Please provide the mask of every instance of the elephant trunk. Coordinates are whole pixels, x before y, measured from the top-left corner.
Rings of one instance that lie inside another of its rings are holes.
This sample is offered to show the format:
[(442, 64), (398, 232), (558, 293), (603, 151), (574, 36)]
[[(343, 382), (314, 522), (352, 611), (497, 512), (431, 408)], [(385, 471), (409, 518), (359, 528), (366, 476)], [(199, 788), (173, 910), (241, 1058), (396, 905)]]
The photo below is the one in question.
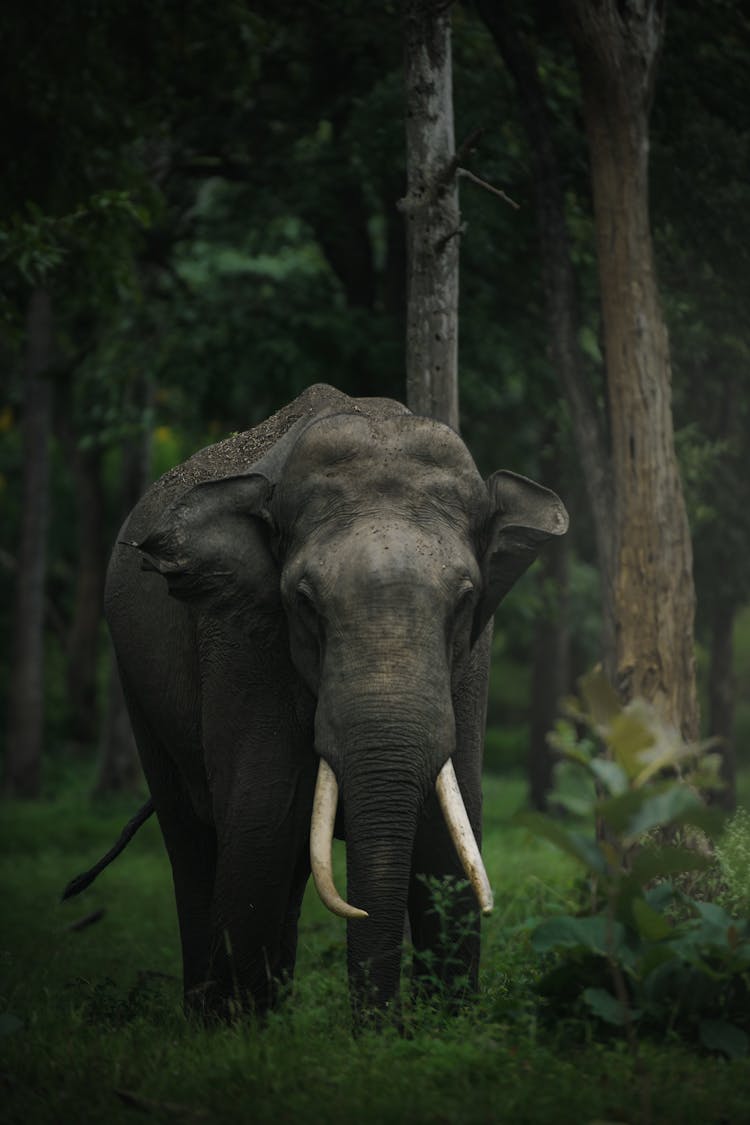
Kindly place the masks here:
[(384, 769), (381, 761), (360, 758), (357, 762), (348, 761), (343, 791), (344, 818), (347, 847), (347, 888), (349, 900), (368, 913), (366, 918), (350, 918), (348, 922), (348, 966), (350, 990), (355, 1014), (384, 1010), (393, 1005), (397, 1009), (404, 926), (411, 874), (411, 862), (418, 821), (424, 798), (423, 786), (410, 770)]

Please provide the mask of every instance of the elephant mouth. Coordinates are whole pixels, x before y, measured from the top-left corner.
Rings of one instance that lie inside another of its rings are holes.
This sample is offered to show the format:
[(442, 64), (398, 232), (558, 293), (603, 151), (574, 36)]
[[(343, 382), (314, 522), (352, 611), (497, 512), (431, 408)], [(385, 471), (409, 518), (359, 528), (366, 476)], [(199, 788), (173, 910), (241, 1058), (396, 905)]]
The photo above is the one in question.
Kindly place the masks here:
[[(337, 891), (333, 877), (332, 860), (332, 844), (338, 797), (338, 784), (334, 772), (325, 760), (320, 758), (311, 822), (310, 841), (311, 870), (316, 889), (324, 905), (333, 913), (344, 918), (353, 919), (369, 917), (367, 912), (346, 902)], [(493, 896), (489, 881), (459, 788), (452, 760), (448, 758), (437, 777), (436, 791), (442, 812), (462, 866), (475, 894), (482, 914), (488, 916), (493, 910)]]

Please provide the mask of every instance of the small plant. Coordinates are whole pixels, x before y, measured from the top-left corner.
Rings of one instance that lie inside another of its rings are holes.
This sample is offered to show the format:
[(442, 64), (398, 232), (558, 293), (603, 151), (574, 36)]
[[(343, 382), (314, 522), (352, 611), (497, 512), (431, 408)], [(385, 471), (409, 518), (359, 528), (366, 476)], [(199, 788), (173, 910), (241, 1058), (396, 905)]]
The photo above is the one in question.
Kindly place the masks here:
[(430, 895), (432, 902), (431, 914), (435, 917), (439, 929), (435, 948), (414, 951), (414, 983), (422, 1000), (429, 996), (432, 1003), (449, 1011), (456, 1010), (471, 994), (471, 983), (466, 973), (465, 946), (477, 938), (477, 922), (474, 909), (469, 908), (462, 914), (462, 906), (465, 902), (469, 884), (466, 880), (449, 877), (419, 876), (420, 880)]
[[(638, 1054), (637, 1032), (675, 1032), (731, 1057), (747, 1054), (750, 1039), (750, 923), (734, 919), (720, 904), (695, 900), (672, 884), (671, 876), (707, 869), (716, 862), (703, 834), (719, 828), (717, 813), (703, 805), (698, 790), (716, 787), (717, 761), (707, 746), (687, 747), (644, 701), (637, 700), (623, 707), (602, 674), (594, 673), (580, 681), (581, 700), (570, 703), (550, 740), (562, 757), (556, 801), (574, 820), (570, 827), (559, 817), (533, 813), (519, 814), (520, 821), (574, 857), (585, 869), (588, 903), (582, 914), (552, 917), (533, 928), (531, 943), (536, 952), (556, 958), (539, 983), (551, 1014), (577, 1016), (586, 1011), (606, 1026), (624, 1031), (634, 1056)], [(740, 865), (749, 839), (737, 832), (725, 855)], [(693, 847), (684, 846), (691, 832)]]

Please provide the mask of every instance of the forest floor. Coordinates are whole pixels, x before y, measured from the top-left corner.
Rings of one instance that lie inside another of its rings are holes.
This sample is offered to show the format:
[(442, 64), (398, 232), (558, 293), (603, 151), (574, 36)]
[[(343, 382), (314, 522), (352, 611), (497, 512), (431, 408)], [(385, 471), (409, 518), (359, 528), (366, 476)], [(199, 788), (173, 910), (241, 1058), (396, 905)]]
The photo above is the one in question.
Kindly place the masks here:
[[(301, 925), (297, 981), (293, 994), (260, 1030), (251, 1020), (209, 1031), (185, 1021), (181, 1010), (179, 954), (170, 875), (156, 823), (149, 822), (118, 861), (80, 898), (59, 905), (63, 885), (105, 852), (137, 805), (135, 800), (88, 801), (89, 774), (73, 770), (55, 800), (3, 805), (0, 850), (0, 1121), (3, 1125), (77, 1122), (275, 1122), (362, 1123), (564, 1125), (642, 1122), (645, 1095), (655, 1125), (750, 1125), (750, 1059), (728, 1061), (668, 1038), (640, 1043), (640, 1061), (636, 1064), (617, 1031), (603, 1038), (597, 1026), (582, 1020), (547, 1026), (534, 988), (541, 967), (529, 944), (530, 920), (568, 909), (574, 900), (576, 871), (552, 846), (511, 825), (511, 816), (525, 798), (521, 778), (487, 777), (484, 851), (498, 906), (484, 926), (482, 985), (480, 1001), (459, 1015), (405, 1005), (406, 1032), (351, 1034), (345, 975), (345, 927), (308, 892)], [(101, 920), (75, 930), (70, 924), (103, 910)]]

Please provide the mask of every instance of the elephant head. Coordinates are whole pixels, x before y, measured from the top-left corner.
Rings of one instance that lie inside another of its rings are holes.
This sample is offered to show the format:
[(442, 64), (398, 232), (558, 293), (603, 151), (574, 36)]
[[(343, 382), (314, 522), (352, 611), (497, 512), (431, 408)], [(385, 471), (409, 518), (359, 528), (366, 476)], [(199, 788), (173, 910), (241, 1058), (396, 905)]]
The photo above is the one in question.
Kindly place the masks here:
[[(250, 631), (283, 614), (285, 638), (295, 672), (315, 699), (314, 747), (320, 760), (311, 831), (311, 866), (317, 888), (327, 907), (349, 919), (349, 972), (358, 988), (368, 965), (377, 965), (376, 998), (385, 1002), (395, 991), (415, 835), (423, 806), (435, 788), (455, 845), (483, 912), (492, 909), (491, 891), (451, 765), (456, 745), (455, 698), (469, 672), (471, 652), (503, 597), (534, 558), (544, 540), (567, 530), (567, 514), (555, 494), (520, 476), (500, 471), (483, 482), (461, 438), (441, 423), (403, 413), (374, 418), (361, 413), (332, 413), (298, 423), (267, 457), (244, 473), (196, 485), (165, 514), (157, 528), (138, 546), (147, 563), (166, 576), (172, 595), (194, 601), (197, 614), (209, 602), (213, 612), (246, 613)], [(347, 904), (333, 885), (330, 856), (337, 805), (347, 841)]]

